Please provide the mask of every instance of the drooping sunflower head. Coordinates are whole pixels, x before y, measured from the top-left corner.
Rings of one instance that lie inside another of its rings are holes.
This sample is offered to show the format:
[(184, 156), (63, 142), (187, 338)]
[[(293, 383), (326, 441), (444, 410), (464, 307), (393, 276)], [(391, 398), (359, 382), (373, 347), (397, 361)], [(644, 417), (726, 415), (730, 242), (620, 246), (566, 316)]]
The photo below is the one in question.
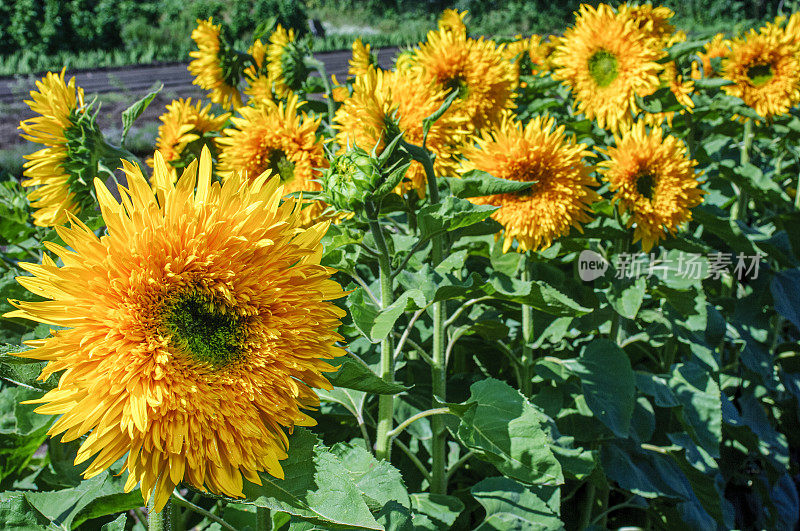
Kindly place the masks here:
[(293, 29), (286, 30), (279, 24), (270, 36), (267, 54), (269, 75), (274, 85), (274, 91), (281, 98), (287, 97), (291, 92), (299, 89), (308, 76), (309, 71), (305, 63), (305, 58), (308, 52), (307, 47), (295, 39), (295, 34)]
[(579, 111), (596, 120), (601, 127), (614, 130), (630, 122), (632, 115), (638, 111), (635, 100), (636, 94), (645, 95), (654, 92), (659, 86), (659, 74), (662, 68), (658, 61), (664, 54), (660, 41), (651, 34), (641, 30), (637, 21), (626, 14), (614, 12), (608, 5), (601, 4), (596, 8), (583, 4), (580, 9), (575, 25), (567, 30), (553, 57), (555, 70), (554, 77), (565, 82), (571, 89)]
[(474, 146), (465, 149), (463, 171), (483, 170), (498, 178), (519, 181), (537, 181), (530, 188), (517, 192), (469, 199), (474, 203), (500, 206), (491, 216), (504, 227), (503, 251), (507, 253), (515, 239), (518, 243), (517, 251), (522, 252), (549, 247), (555, 239), (568, 233), (571, 226), (581, 231), (581, 224), (590, 221), (588, 213), (591, 204), (600, 198), (592, 188), (597, 184), (591, 173), (591, 168), (583, 160), (591, 154), (583, 144), (576, 144), (573, 139), (565, 137), (563, 126), (555, 127), (554, 119), (538, 115), (525, 126), (506, 115), (498, 128), (483, 133)]
[(647, 252), (668, 234), (675, 235), (679, 226), (691, 219), (691, 209), (702, 202), (703, 191), (698, 188), (699, 183), (694, 171), (697, 162), (691, 159), (683, 142), (670, 135), (664, 136), (660, 127), (656, 127), (647, 132), (643, 121), (639, 121), (616, 137), (616, 146), (604, 150), (609, 159), (598, 164), (600, 171), (614, 193), (614, 198), (620, 212), (629, 212), (628, 227), (635, 224), (634, 241), (642, 240), (642, 249)]
[[(207, 145), (213, 148), (213, 142), (210, 138), (210, 134), (221, 130), (225, 123), (231, 115), (227, 113), (217, 116), (210, 112), (211, 104), (202, 107), (202, 102), (198, 101), (193, 105), (190, 97), (185, 100), (181, 98), (173, 101), (165, 107), (167, 111), (159, 117), (162, 124), (159, 128), (156, 148), (162, 155), (165, 161), (176, 167), (184, 167), (192, 160), (199, 157), (202, 147)], [(152, 167), (154, 163), (152, 158), (147, 160), (148, 165)]]
[(723, 77), (730, 80), (734, 84), (724, 86), (723, 90), (729, 94), (740, 98), (761, 116), (768, 119), (776, 115), (785, 114), (800, 101), (800, 49), (793, 41), (792, 37), (776, 25), (767, 25), (758, 31), (750, 30), (745, 37), (732, 40), (729, 53), (723, 61)]
[(455, 90), (459, 92), (458, 100), (453, 106), (469, 119), (474, 130), (488, 127), (499, 121), (502, 111), (513, 107), (512, 94), (517, 82), (514, 66), (504, 56), (504, 46), (498, 46), (492, 41), (481, 38), (477, 40), (451, 32), (440, 30), (429, 32), (427, 38), (416, 53), (412, 68), (423, 83), (433, 83), (438, 90)]
[[(231, 119), (235, 128), (225, 129), (222, 136), (216, 140), (220, 150), (219, 174), (224, 180), (240, 173), (253, 180), (266, 171), (279, 177), (286, 193), (309, 191), (319, 191), (321, 187), (317, 181), (321, 169), (327, 167), (328, 163), (324, 153), (322, 140), (317, 136), (321, 118), (312, 119), (305, 113), (300, 113), (297, 95), (291, 94), (285, 103), (267, 102), (258, 107), (241, 107), (238, 111), (240, 116)], [(326, 206), (316, 201), (302, 210), (305, 225), (314, 221)]]
[(377, 67), (377, 59), (374, 54), (371, 53), (369, 44), (364, 44), (359, 37), (352, 43), (352, 57), (349, 61), (350, 66), (348, 72), (352, 76), (357, 76), (365, 74), (370, 67)]
[(198, 27), (192, 31), (192, 38), (199, 49), (189, 53), (195, 59), (189, 63), (188, 71), (195, 77), (193, 83), (210, 92), (208, 96), (211, 101), (222, 105), (225, 109), (236, 108), (242, 105), (242, 101), (238, 86), (243, 72), (246, 67), (249, 56), (239, 53), (230, 46), (222, 34), (222, 28), (220, 24), (215, 25), (210, 17), (208, 20), (198, 20)]
[(720, 73), (714, 66), (711, 60), (725, 58), (730, 51), (730, 41), (725, 38), (724, 34), (718, 32), (709, 42), (705, 44), (703, 52), (698, 52), (697, 56), (700, 58), (700, 64), (696, 61), (692, 61), (692, 79), (698, 79), (704, 77), (709, 78), (718, 76)]
[[(47, 300), (43, 302), (15, 302), (13, 316), (64, 327), (46, 339), (28, 342), (33, 348), (18, 355), (47, 362), (41, 378), (63, 371), (58, 387), (33, 402), (42, 404), (36, 412), (60, 416), (48, 432), (70, 442), (88, 434), (78, 450), (76, 464), (93, 459), (83, 476), (93, 477), (127, 454), (127, 492), (140, 483), (145, 502), (154, 497), (154, 509), (160, 512), (178, 482), (184, 481), (201, 490), (232, 497), (242, 497), (243, 479), (260, 484), (259, 472), (283, 477), (279, 461), (288, 455), (286, 431), (297, 425), (311, 425), (315, 422), (300, 410), (319, 404), (312, 387), (331, 388), (322, 373), (332, 369), (326, 361), (345, 352), (334, 344), (343, 338), (335, 332), (344, 313), (329, 301), (343, 295), (340, 285), (330, 280), (331, 270), (319, 265), (326, 222), (302, 230), (295, 201), (280, 202), (283, 194), (278, 178), (245, 180), (236, 176), (212, 185), (212, 158), (207, 150), (157, 199), (137, 167), (124, 163), (129, 189), (120, 188), (121, 203), (99, 181), (95, 183), (108, 233), (101, 237), (77, 220), (56, 230), (71, 249), (52, 244), (47, 247), (64, 262), (60, 267), (48, 257), (40, 264), (22, 264), (34, 277), (20, 277), (20, 283)], [(157, 152), (154, 171), (167, 184), (172, 170)]]
[(38, 116), (22, 121), (19, 127), (23, 132), (21, 137), (47, 147), (25, 156), (24, 177), (23, 186), (34, 188), (28, 194), (31, 205), (36, 210), (33, 214), (35, 225), (50, 226), (66, 223), (68, 211), (75, 215), (92, 208), (96, 202), (91, 184), (97, 172), (97, 153), (105, 144), (101, 133), (95, 123), (94, 116), (84, 101), (83, 88), (76, 87), (74, 77), (65, 83), (65, 69), (59, 74), (50, 72), (41, 80), (36, 82), (37, 91), (31, 91), (31, 100), (25, 102)]
[(438, 23), (438, 28), (443, 31), (453, 33), (460, 36), (466, 37), (467, 33), (465, 22), (468, 12), (466, 11), (460, 12), (454, 9), (446, 9), (439, 18)]
[[(441, 107), (447, 92), (419, 78), (413, 71), (388, 72), (371, 68), (365, 75), (356, 78), (351, 95), (335, 113), (334, 127), (337, 131), (336, 141), (341, 146), (357, 146), (364, 150), (382, 152), (386, 144), (402, 132), (405, 140), (413, 144), (421, 145), (423, 137), (423, 120)], [(458, 146), (465, 140), (469, 127), (466, 117), (461, 113), (449, 109), (429, 130), (426, 147), (436, 154), (434, 169), (438, 175), (453, 175), (457, 164), (454, 158)], [(423, 167), (417, 162), (413, 162), (406, 175), (406, 179), (397, 192), (414, 188), (421, 197), (425, 195), (426, 176)]]

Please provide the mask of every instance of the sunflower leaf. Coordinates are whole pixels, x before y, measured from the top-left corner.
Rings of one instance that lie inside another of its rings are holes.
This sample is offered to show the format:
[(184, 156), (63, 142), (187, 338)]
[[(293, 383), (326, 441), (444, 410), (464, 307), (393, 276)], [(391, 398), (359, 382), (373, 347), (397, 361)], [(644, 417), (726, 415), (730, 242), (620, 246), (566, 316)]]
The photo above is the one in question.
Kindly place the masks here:
[(397, 394), (406, 391), (411, 388), (397, 383), (388, 383), (378, 376), (368, 367), (349, 357), (343, 357), (336, 373), (329, 374), (328, 379), (334, 386), (377, 394)]
[(461, 198), (478, 197), (492, 195), (520, 192), (528, 189), (538, 181), (514, 181), (495, 177), (487, 172), (479, 170), (472, 170), (462, 175), (462, 178), (445, 178), (452, 193), (455, 197)]
[(123, 145), (131, 128), (134, 123), (147, 108), (159, 92), (164, 88), (162, 83), (159, 87), (149, 93), (141, 99), (135, 102), (129, 107), (122, 112), (122, 123), (123, 129), (120, 144)]
[(486, 509), (486, 519), (475, 529), (482, 531), (509, 529), (559, 530), (565, 528), (560, 518), (560, 489), (553, 486), (525, 486), (513, 480), (503, 477), (493, 477), (482, 480), (470, 489), (471, 494)]

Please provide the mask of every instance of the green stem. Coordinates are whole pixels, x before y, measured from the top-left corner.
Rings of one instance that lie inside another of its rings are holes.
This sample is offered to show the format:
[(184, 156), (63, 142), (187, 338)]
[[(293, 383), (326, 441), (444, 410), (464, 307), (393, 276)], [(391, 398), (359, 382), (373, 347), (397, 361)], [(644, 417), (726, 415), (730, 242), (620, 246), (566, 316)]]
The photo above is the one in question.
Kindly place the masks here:
[(449, 407), (443, 407), (439, 408), (436, 408), (418, 413), (410, 417), (404, 421), (388, 433), (389, 437), (396, 437), (411, 424), (417, 420), (430, 416), (436, 415), (449, 414), (451, 413)]
[[(522, 331), (523, 343), (520, 373), (520, 389), (524, 396), (530, 397), (532, 393), (532, 382), (533, 350), (530, 345), (533, 341), (533, 309), (530, 305), (522, 304)], [(522, 282), (531, 282), (531, 263), (529, 253), (524, 253), (522, 261)]]
[(269, 508), (263, 507), (257, 507), (256, 516), (257, 514), (257, 531), (268, 531), (272, 529), (272, 525), (271, 512)]
[[(174, 506), (182, 506), (220, 525), (224, 529), (235, 531), (234, 527), (220, 517), (188, 500), (175, 493), (172, 498), (171, 501)], [(257, 513), (263, 508), (257, 508)], [(266, 508), (267, 514), (269, 514), (269, 510)], [(259, 526), (258, 530), (265, 529), (260, 527)]]
[[(746, 190), (735, 185), (732, 185), (736, 194), (736, 200), (731, 211), (731, 218), (735, 220), (744, 221), (747, 214), (748, 196)], [(754, 137), (753, 130), (753, 123), (751, 119), (745, 122), (743, 133), (743, 141), (740, 156), (740, 165), (744, 165), (749, 164), (750, 158), (750, 151)]]
[(150, 503), (148, 505), (148, 531), (172, 531), (173, 527), (173, 510), (172, 495), (160, 512), (156, 512), (153, 508), (155, 501), (155, 496), (151, 495)]
[(328, 111), (328, 121), (331, 125), (333, 122), (335, 111), (335, 104), (333, 97), (332, 86), (323, 62), (312, 57), (305, 60), (307, 66), (315, 68), (321, 76), (325, 88)]
[(578, 529), (584, 530), (589, 526), (591, 519), (594, 504), (596, 487), (591, 481), (589, 481), (587, 485), (586, 500), (582, 509), (581, 520)]
[[(433, 320), (433, 344), (431, 369), (433, 400), (433, 407), (438, 406), (440, 402), (446, 402), (447, 387), (446, 372), (445, 309), (442, 301), (433, 303), (431, 308)], [(433, 435), (431, 445), (432, 460), (431, 483), (430, 491), (435, 494), (447, 494), (446, 456), (447, 433), (443, 417), (437, 414), (431, 419), (431, 423)], [(414, 159), (422, 165), (425, 170), (428, 188), (429, 204), (434, 205), (440, 202), (438, 186), (433, 166), (433, 162), (427, 150), (421, 147), (402, 141), (402, 145)], [(437, 234), (431, 238), (432, 247), (431, 258), (433, 268), (443, 260), (445, 242), (443, 234)]]
[(795, 192), (794, 205), (796, 209), (800, 210), (800, 174), (799, 172), (798, 177), (797, 184), (795, 190)]
[[(369, 225), (379, 252), (378, 258), (381, 294), (381, 307), (385, 308), (391, 305), (393, 300), (391, 266), (390, 257), (381, 226), (377, 218), (379, 209), (374, 205), (369, 205), (367, 209), (369, 220)], [(375, 448), (377, 458), (390, 460), (391, 454), (391, 440), (390, 433), (392, 429), (394, 410), (394, 395), (379, 395), (378, 419)], [(394, 383), (394, 366), (392, 340), (392, 335), (388, 334), (381, 342), (380, 377), (388, 383)]]

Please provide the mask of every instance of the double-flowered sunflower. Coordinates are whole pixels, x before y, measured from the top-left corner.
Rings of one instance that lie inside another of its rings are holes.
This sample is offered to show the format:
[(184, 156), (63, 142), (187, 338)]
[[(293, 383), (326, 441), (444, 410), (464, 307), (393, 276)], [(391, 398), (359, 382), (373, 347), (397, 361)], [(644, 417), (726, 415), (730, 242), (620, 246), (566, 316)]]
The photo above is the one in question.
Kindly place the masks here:
[(616, 146), (604, 150), (610, 159), (599, 163), (604, 178), (609, 184), (620, 212), (629, 212), (628, 226), (635, 224), (634, 242), (641, 240), (643, 249), (646, 253), (660, 240), (668, 234), (674, 235), (680, 225), (691, 219), (691, 209), (702, 202), (703, 191), (699, 189), (699, 183), (694, 171), (697, 162), (690, 158), (683, 142), (670, 135), (664, 136), (660, 127), (655, 127), (647, 133), (644, 122), (639, 121), (616, 137)]
[[(376, 148), (380, 154), (385, 145), (402, 130), (405, 141), (418, 145), (423, 143), (423, 120), (441, 107), (446, 93), (435, 85), (426, 82), (410, 71), (390, 72), (370, 68), (367, 73), (355, 79), (352, 95), (344, 100), (342, 105), (335, 113), (334, 127), (337, 131), (336, 140), (340, 147), (357, 146), (369, 152)], [(435, 154), (434, 170), (437, 175), (454, 176), (457, 165), (454, 155), (465, 138), (469, 128), (466, 117), (451, 108), (430, 127), (425, 147)], [(423, 166), (415, 161), (411, 165), (406, 175), (407, 180), (402, 189), (415, 189), (420, 196), (424, 196), (426, 191), (426, 176)]]
[(734, 83), (723, 87), (727, 93), (740, 98), (759, 115), (768, 119), (776, 115), (785, 114), (800, 101), (800, 51), (792, 36), (776, 25), (770, 24), (758, 30), (750, 30), (745, 37), (732, 40), (730, 44), (730, 50), (723, 62), (723, 76)]
[(63, 327), (45, 339), (28, 342), (33, 348), (18, 355), (47, 362), (41, 378), (63, 371), (57, 388), (34, 401), (42, 414), (61, 415), (48, 432), (70, 442), (88, 434), (78, 450), (77, 463), (93, 460), (84, 473), (86, 478), (97, 475), (127, 454), (127, 492), (140, 483), (143, 496), (159, 512), (178, 483), (185, 481), (198, 489), (232, 497), (242, 497), (243, 479), (260, 484), (259, 471), (282, 477), (281, 459), (287, 457), (287, 429), (315, 422), (300, 410), (319, 404), (312, 387), (330, 387), (322, 372), (332, 370), (327, 360), (343, 354), (336, 329), (344, 312), (329, 301), (344, 296), (340, 286), (329, 278), (332, 271), (320, 265), (325, 222), (302, 230), (295, 201), (280, 202), (283, 192), (279, 179), (264, 175), (248, 181), (235, 174), (222, 183), (212, 183), (212, 158), (206, 149), (173, 185), (173, 170), (157, 152), (153, 178), (156, 194), (137, 168), (124, 162), (128, 188), (121, 188), (119, 203), (99, 180), (95, 183), (108, 233), (100, 237), (76, 219), (56, 230), (69, 248), (45, 243), (64, 265), (45, 257), (42, 264), (22, 264), (34, 276), (18, 278), (22, 285), (48, 300), (41, 302), (13, 301), (18, 310), (7, 315)]
[(473, 203), (500, 206), (491, 216), (504, 227), (503, 251), (508, 252), (515, 238), (518, 242), (517, 250), (521, 252), (546, 248), (558, 237), (568, 233), (571, 226), (581, 230), (581, 224), (590, 221), (588, 213), (591, 203), (600, 198), (591, 187), (598, 184), (590, 174), (591, 169), (583, 160), (592, 155), (585, 146), (565, 137), (563, 126), (556, 127), (553, 118), (538, 116), (524, 126), (506, 115), (498, 128), (483, 133), (476, 146), (464, 150), (465, 161), (462, 169), (466, 171), (475, 169), (485, 171), (498, 178), (517, 181), (537, 181), (529, 188), (518, 192), (471, 198)]
[(254, 62), (245, 68), (244, 73), (247, 85), (244, 91), (250, 98), (248, 105), (258, 106), (265, 102), (274, 100), (272, 87), (273, 83), (269, 76), (267, 56), (268, 46), (258, 38), (249, 49), (248, 51)]
[(272, 81), (274, 92), (281, 98), (288, 97), (291, 92), (299, 90), (306, 79), (309, 71), (305, 63), (307, 51), (306, 47), (296, 40), (294, 31), (291, 27), (288, 31), (279, 24), (270, 36), (267, 52), (267, 68), (269, 77)]
[[(314, 119), (299, 110), (301, 105), (296, 94), (291, 94), (285, 103), (264, 102), (256, 108), (245, 106), (238, 110), (240, 116), (232, 118), (233, 128), (225, 129), (222, 136), (216, 140), (220, 150), (219, 174), (224, 180), (238, 173), (244, 173), (250, 179), (254, 179), (267, 170), (280, 177), (285, 193), (321, 190), (321, 185), (315, 180), (321, 175), (320, 170), (328, 166), (321, 138), (317, 136), (321, 118)], [(314, 221), (326, 207), (321, 201), (315, 201), (301, 210), (305, 225)]]
[[(158, 118), (163, 122), (159, 127), (156, 148), (162, 155), (165, 161), (177, 167), (185, 166), (183, 159), (189, 154), (196, 158), (199, 154), (204, 144), (202, 140), (206, 134), (221, 130), (230, 116), (230, 112), (217, 116), (210, 112), (211, 103), (203, 107), (201, 101), (192, 104), (191, 97), (185, 100), (181, 98), (173, 101), (165, 107), (167, 111)], [(148, 159), (147, 164), (153, 167), (153, 159)]]
[(459, 90), (458, 100), (453, 105), (453, 109), (464, 115), (470, 122), (473, 129), (488, 127), (498, 122), (503, 111), (513, 107), (512, 95), (517, 83), (516, 69), (504, 56), (504, 46), (498, 46), (490, 40), (468, 38), (461, 32), (441, 30), (428, 32), (427, 42), (423, 43), (414, 55), (412, 67), (422, 83), (435, 85), (436, 90)]
[(42, 80), (35, 82), (39, 91), (31, 91), (31, 100), (26, 102), (38, 116), (20, 122), (23, 138), (47, 147), (25, 156), (24, 175), (27, 179), (21, 183), (27, 187), (35, 187), (28, 195), (31, 205), (36, 210), (33, 215), (35, 225), (52, 226), (66, 222), (68, 211), (76, 215), (94, 204), (90, 183), (96, 175), (97, 161), (93, 153), (97, 145), (103, 145), (102, 136), (95, 124), (93, 116), (85, 105), (83, 89), (75, 86), (75, 78), (65, 82), (65, 70), (58, 74), (50, 72)]
[(221, 35), (221, 25), (213, 23), (212, 19), (198, 21), (198, 26), (193, 31), (191, 36), (199, 49), (188, 54), (193, 58), (188, 67), (189, 72), (195, 77), (193, 83), (210, 92), (208, 96), (211, 101), (222, 105), (225, 109), (236, 108), (242, 105), (242, 99), (238, 87), (241, 71), (245, 67), (241, 63), (241, 56), (227, 46)]
[(554, 77), (565, 82), (569, 86), (576, 101), (578, 110), (597, 122), (602, 127), (613, 131), (630, 122), (637, 111), (636, 96), (652, 95), (660, 86), (659, 75), (663, 68), (657, 61), (663, 57), (662, 41), (652, 29), (652, 23), (644, 23), (626, 11), (615, 13), (609, 5), (601, 4), (596, 8), (583, 4), (580, 9), (574, 26), (566, 30), (563, 38), (553, 57)]

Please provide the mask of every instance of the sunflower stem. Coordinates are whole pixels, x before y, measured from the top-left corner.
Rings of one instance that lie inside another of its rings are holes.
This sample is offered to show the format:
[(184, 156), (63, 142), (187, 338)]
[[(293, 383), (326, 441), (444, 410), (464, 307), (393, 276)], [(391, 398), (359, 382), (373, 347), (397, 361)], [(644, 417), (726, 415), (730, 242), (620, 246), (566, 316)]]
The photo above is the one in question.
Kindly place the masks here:
[[(733, 220), (744, 221), (747, 215), (748, 195), (745, 189), (734, 185), (733, 187), (737, 197), (731, 211), (731, 217)], [(743, 166), (750, 163), (750, 151), (754, 137), (753, 130), (753, 121), (749, 120), (745, 122), (743, 132), (743, 141), (740, 156), (740, 165)]]
[(151, 498), (148, 507), (148, 531), (172, 531), (173, 527), (173, 505), (171, 496), (161, 511), (155, 512), (154, 507), (156, 496), (151, 494)]
[[(379, 207), (369, 202), (367, 208), (370, 229), (379, 252), (378, 259), (381, 294), (381, 308), (385, 309), (393, 303), (391, 264), (390, 257), (382, 229), (378, 220)], [(394, 411), (394, 395), (380, 395), (375, 449), (377, 458), (390, 460), (391, 454), (391, 435)], [(388, 383), (394, 383), (394, 361), (392, 341), (392, 335), (388, 334), (381, 342), (381, 351), (380, 374), (381, 378)]]
[[(524, 396), (530, 397), (532, 393), (532, 381), (533, 351), (531, 344), (533, 341), (533, 309), (530, 305), (522, 304), (522, 331), (523, 343), (520, 374), (520, 389)], [(532, 279), (532, 262), (529, 251), (523, 255), (522, 262), (522, 271), (521, 280), (529, 283)]]
[(312, 67), (317, 70), (321, 77), (325, 88), (328, 111), (328, 122), (332, 125), (335, 111), (335, 104), (333, 97), (332, 86), (323, 62), (315, 58), (311, 57), (306, 59), (306, 65)]

